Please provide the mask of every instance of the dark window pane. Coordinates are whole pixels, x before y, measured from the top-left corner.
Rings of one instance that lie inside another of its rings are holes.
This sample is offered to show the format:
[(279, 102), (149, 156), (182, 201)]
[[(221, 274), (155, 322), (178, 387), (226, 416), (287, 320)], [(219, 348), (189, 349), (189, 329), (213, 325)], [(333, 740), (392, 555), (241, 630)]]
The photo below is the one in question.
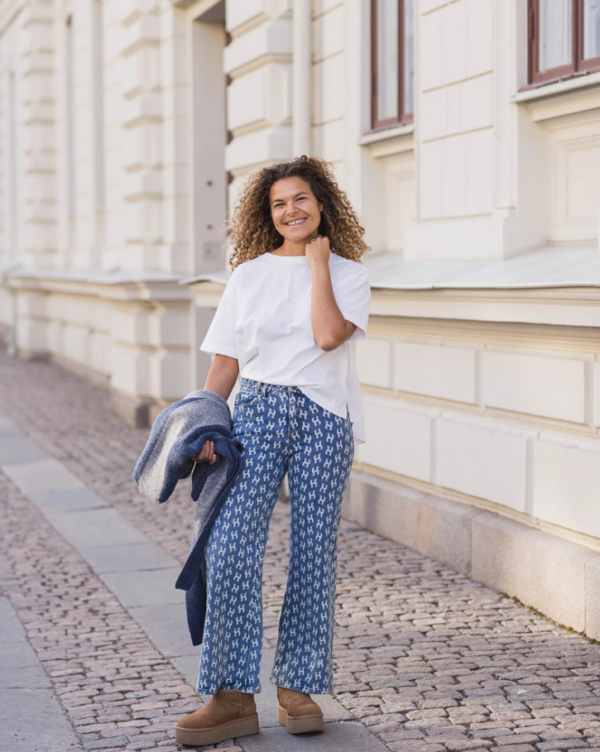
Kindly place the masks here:
[(583, 58), (587, 59), (600, 56), (600, 0), (584, 0), (583, 6), (584, 8), (584, 51)]
[(377, 0), (377, 117), (379, 121), (398, 117), (398, 94), (399, 83), (398, 74), (398, 0)]
[(572, 61), (572, 0), (539, 0), (539, 70), (542, 71), (568, 64)]

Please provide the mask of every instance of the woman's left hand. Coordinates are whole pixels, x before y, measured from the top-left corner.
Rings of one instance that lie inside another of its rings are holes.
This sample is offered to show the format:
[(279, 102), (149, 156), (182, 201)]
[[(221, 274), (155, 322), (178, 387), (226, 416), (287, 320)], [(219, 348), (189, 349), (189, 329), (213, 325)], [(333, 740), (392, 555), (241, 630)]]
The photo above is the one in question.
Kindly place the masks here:
[(330, 249), (329, 239), (327, 237), (318, 235), (314, 240), (307, 244), (305, 250), (306, 256), (310, 266), (314, 269), (315, 265), (323, 265), (328, 266), (329, 263)]

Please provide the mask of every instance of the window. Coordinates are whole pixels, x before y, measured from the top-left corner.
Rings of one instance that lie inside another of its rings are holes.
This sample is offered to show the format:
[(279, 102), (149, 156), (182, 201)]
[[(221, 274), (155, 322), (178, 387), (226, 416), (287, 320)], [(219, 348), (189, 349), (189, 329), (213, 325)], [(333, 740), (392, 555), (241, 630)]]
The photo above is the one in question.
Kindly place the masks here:
[(372, 82), (371, 89), (371, 104), (372, 108), (371, 125), (373, 130), (401, 124), (411, 123), (413, 119), (413, 0), (371, 0), (371, 28), (372, 32), (371, 57)]
[(529, 0), (529, 81), (531, 85), (539, 85), (565, 77), (600, 70), (600, 0)]

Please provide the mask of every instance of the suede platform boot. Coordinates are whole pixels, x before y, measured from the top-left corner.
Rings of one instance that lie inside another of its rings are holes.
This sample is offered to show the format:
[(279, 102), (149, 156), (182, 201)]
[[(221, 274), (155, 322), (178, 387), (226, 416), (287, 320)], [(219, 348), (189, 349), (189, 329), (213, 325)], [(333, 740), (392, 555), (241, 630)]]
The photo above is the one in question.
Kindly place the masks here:
[(258, 715), (253, 694), (240, 692), (236, 690), (220, 689), (205, 706), (181, 719), (177, 724), (175, 731), (176, 741), (181, 744), (192, 746), (201, 746), (215, 744), (225, 740), (259, 733)]
[(297, 734), (320, 731), (324, 731), (324, 723), (323, 714), (320, 708), (311, 698), (309, 694), (285, 688), (277, 687), (278, 709), (278, 720), (280, 724), (284, 725), (289, 734)]

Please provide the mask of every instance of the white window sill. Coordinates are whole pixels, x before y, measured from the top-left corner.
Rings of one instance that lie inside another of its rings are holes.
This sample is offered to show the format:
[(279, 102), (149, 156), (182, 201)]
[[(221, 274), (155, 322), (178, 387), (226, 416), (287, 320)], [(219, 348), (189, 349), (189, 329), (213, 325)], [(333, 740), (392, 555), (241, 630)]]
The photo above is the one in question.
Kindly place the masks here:
[(600, 72), (578, 76), (542, 86), (521, 91), (511, 98), (512, 103), (526, 105), (532, 113), (533, 120), (537, 122), (550, 120), (554, 118), (575, 114), (600, 107)]
[(358, 141), (359, 145), (369, 149), (372, 155), (377, 158), (414, 150), (414, 124), (409, 124), (385, 129), (365, 134)]

